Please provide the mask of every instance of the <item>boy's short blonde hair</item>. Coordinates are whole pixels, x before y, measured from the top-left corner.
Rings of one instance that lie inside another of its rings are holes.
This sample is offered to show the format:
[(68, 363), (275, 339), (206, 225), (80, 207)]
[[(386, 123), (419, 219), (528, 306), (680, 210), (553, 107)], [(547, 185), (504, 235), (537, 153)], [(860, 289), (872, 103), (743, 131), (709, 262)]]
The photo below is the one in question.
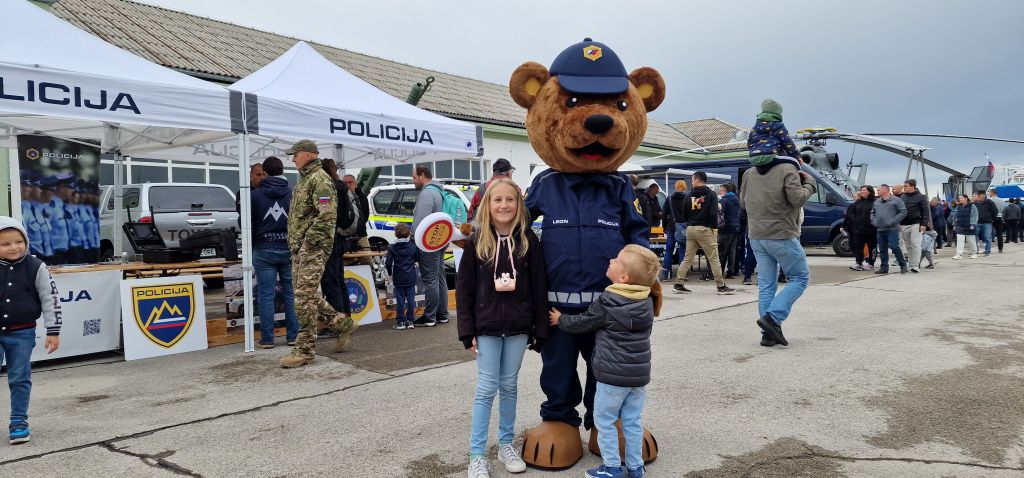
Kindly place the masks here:
[(630, 244), (625, 246), (621, 252), (621, 255), (624, 260), (622, 266), (629, 278), (628, 283), (635, 285), (650, 286), (656, 283), (661, 269), (660, 261), (656, 254), (649, 249), (639, 245), (634, 244)]

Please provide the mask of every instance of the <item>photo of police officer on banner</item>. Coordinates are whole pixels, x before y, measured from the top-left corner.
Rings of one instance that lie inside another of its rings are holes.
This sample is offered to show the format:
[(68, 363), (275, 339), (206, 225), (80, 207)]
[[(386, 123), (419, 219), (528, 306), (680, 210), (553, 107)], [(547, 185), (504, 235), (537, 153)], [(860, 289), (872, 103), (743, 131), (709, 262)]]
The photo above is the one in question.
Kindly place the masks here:
[(43, 136), (19, 135), (18, 140), (22, 220), (28, 234), (30, 253), (50, 265), (97, 263), (100, 257), (99, 192), (98, 180), (99, 170), (99, 147), (88, 145), (86, 141), (72, 142)]

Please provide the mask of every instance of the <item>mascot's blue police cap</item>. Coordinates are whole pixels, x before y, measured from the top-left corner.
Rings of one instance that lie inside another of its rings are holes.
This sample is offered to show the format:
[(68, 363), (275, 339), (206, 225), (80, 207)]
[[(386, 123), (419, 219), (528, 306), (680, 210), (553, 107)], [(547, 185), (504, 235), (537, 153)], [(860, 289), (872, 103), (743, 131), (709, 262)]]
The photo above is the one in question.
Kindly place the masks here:
[(550, 74), (558, 77), (559, 84), (569, 92), (580, 94), (610, 95), (619, 94), (627, 90), (629, 85), (628, 75), (619, 57), (605, 44), (585, 38), (583, 42), (575, 44), (562, 51), (551, 64)]

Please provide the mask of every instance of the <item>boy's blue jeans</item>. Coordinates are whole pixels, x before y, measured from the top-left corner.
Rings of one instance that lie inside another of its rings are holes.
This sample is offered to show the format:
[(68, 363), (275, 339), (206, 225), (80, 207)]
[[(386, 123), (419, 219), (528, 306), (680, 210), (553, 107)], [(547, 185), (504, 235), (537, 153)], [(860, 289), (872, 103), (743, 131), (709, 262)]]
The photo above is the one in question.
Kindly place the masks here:
[(514, 425), (516, 416), (517, 386), (518, 375), (525, 352), (528, 339), (526, 334), (510, 336), (477, 336), (477, 354), (478, 377), (477, 388), (472, 410), (470, 445), (470, 457), (481, 457), (485, 455), (491, 411), (495, 395), (500, 392), (498, 444), (511, 444), (514, 437)]
[(598, 431), (598, 440), (602, 458), (606, 467), (618, 468), (622, 466), (619, 450), (618, 434), (614, 422), (621, 417), (621, 426), (625, 440), (625, 465), (628, 470), (635, 470), (643, 465), (642, 453), (643, 429), (640, 421), (646, 394), (645, 387), (621, 387), (598, 382), (594, 402), (594, 421)]
[(408, 286), (395, 286), (394, 289), (396, 300), (396, 321), (401, 322), (411, 322), (415, 319), (414, 315), (415, 307), (415, 284)]
[[(810, 277), (806, 256), (798, 238), (773, 240), (767, 239), (751, 239), (750, 243), (757, 261), (758, 273), (759, 315), (762, 317), (768, 314), (779, 324), (787, 319), (795, 302), (804, 292), (808, 286)], [(786, 286), (777, 293), (778, 279), (778, 272), (780, 268), (788, 280)]]
[(0, 332), (0, 357), (6, 361), (7, 373), (11, 399), (11, 409), (10, 424), (27, 423), (29, 402), (31, 389), (31, 355), (36, 342), (35, 327), (12, 332)]
[(260, 342), (266, 344), (273, 344), (275, 307), (276, 282), (280, 279), (285, 308), (286, 341), (291, 342), (295, 341), (299, 330), (299, 326), (294, 306), (294, 292), (292, 280), (291, 257), (289, 250), (285, 249), (255, 249), (253, 264), (257, 281), (258, 297), (258, 308), (259, 312), (261, 337)]

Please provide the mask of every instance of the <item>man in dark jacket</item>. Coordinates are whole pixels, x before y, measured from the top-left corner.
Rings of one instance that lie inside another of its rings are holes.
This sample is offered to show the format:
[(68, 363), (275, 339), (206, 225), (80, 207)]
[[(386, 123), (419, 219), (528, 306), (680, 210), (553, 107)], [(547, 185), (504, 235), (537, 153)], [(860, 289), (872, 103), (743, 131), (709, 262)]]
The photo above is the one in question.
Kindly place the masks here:
[[(848, 234), (856, 265), (850, 266), (852, 270), (859, 271), (870, 270), (874, 268), (877, 245), (877, 232), (871, 221), (871, 212), (876, 199), (874, 188), (868, 184), (860, 188), (855, 202), (847, 208), (841, 232)], [(865, 247), (867, 247), (867, 252), (865, 255)]]
[(702, 249), (708, 261), (716, 283), (718, 295), (729, 295), (734, 294), (735, 290), (725, 285), (724, 275), (719, 258), (716, 231), (718, 227), (718, 215), (719, 207), (717, 194), (705, 185), (708, 176), (702, 171), (696, 171), (692, 177), (693, 187), (687, 195), (682, 213), (683, 221), (688, 224), (686, 238), (686, 254), (683, 262), (680, 266), (674, 288), (677, 292), (686, 293), (693, 292), (684, 286), (686, 273), (689, 269), (698, 249)]
[(1004, 210), (1006, 206), (1006, 201), (998, 196), (998, 191), (994, 188), (990, 188), (988, 192), (989, 195), (988, 200), (992, 202), (996, 207), (998, 212), (993, 224), (994, 237), (996, 238), (999, 253), (1003, 253), (1004, 242), (1003, 237), (1005, 230), (1005, 221), (1003, 215)]
[(483, 196), (488, 186), (494, 181), (500, 179), (507, 179), (511, 180), (515, 169), (506, 158), (499, 158), (494, 163), (492, 167), (492, 177), (481, 187), (477, 189), (472, 198), (468, 214), (468, 220), (474, 220), (476, 209), (480, 206)]
[(1019, 231), (1021, 215), (1021, 208), (1019, 204), (1019, 200), (1014, 198), (1015, 199), (1010, 199), (1007, 205), (1004, 209), (1003, 214), (1006, 230), (1006, 242), (1018, 243)]
[(931, 211), (933, 228), (937, 234), (935, 245), (935, 249), (941, 249), (947, 241), (946, 234), (946, 226), (945, 207), (940, 202), (938, 198), (932, 198), (929, 202)]
[[(358, 205), (358, 210), (359, 224), (356, 230), (356, 236), (358, 240), (357, 250), (370, 250), (370, 245), (368, 240), (367, 225), (369, 218), (369, 212), (368, 199), (365, 193), (357, 185), (355, 176), (346, 174), (343, 178), (343, 182), (356, 197), (356, 202)], [(373, 259), (368, 258), (358, 261), (369, 265)]]
[(988, 257), (991, 253), (993, 237), (994, 224), (999, 214), (998, 207), (995, 202), (987, 198), (984, 191), (976, 191), (974, 198), (975, 204), (978, 210), (978, 225), (977, 227), (978, 239), (983, 241), (985, 245), (984, 255)]
[(737, 244), (740, 239), (741, 226), (739, 201), (737, 197), (735, 184), (728, 182), (719, 187), (720, 204), (725, 223), (719, 227), (718, 242), (718, 250), (723, 272), (726, 279), (733, 278), (739, 271)]
[(643, 204), (644, 218), (652, 227), (660, 224), (663, 214), (662, 207), (658, 200), (657, 195), (659, 188), (658, 184), (652, 179), (646, 179), (641, 181), (637, 190), (638, 196), (638, 200)]
[(900, 231), (902, 242), (906, 245), (907, 258), (911, 272), (918, 273), (921, 254), (921, 245), (922, 233), (932, 226), (931, 211), (927, 198), (916, 187), (916, 179), (907, 179), (903, 186), (903, 193), (900, 197), (907, 209), (907, 213), (900, 223)]
[(251, 213), (253, 232), (253, 265), (257, 282), (258, 311), (260, 320), (260, 339), (257, 345), (261, 348), (274, 348), (274, 322), (276, 311), (277, 284), (280, 280), (281, 294), (284, 304), (286, 332), (286, 343), (294, 345), (299, 328), (294, 307), (294, 291), (292, 282), (291, 255), (288, 246), (288, 216), (291, 200), (291, 190), (283, 171), (283, 163), (279, 158), (271, 156), (264, 160), (261, 170), (267, 174), (260, 182), (260, 187), (251, 190)]
[(672, 266), (674, 262), (683, 263), (685, 252), (685, 224), (682, 220), (682, 211), (685, 200), (686, 184), (684, 180), (677, 180), (675, 186), (675, 190), (666, 200), (663, 209), (663, 222), (666, 238), (666, 251), (663, 257), (662, 279), (668, 281), (671, 277)]

